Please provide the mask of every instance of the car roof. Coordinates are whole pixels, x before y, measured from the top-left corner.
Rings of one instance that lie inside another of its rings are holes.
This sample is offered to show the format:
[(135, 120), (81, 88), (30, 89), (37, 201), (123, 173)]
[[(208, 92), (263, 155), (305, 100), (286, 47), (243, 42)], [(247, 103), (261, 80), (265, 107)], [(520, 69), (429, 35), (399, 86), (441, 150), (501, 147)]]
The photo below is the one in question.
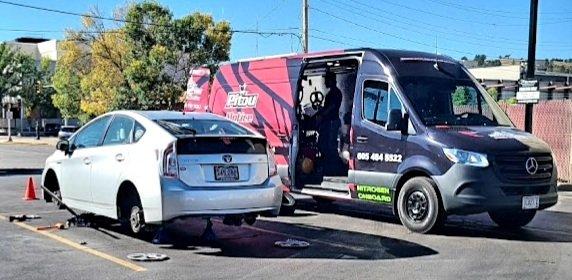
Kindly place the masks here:
[(174, 119), (187, 119), (210, 120), (227, 120), (220, 116), (214, 114), (208, 113), (191, 112), (169, 111), (128, 111), (142, 116), (146, 118), (151, 120)]

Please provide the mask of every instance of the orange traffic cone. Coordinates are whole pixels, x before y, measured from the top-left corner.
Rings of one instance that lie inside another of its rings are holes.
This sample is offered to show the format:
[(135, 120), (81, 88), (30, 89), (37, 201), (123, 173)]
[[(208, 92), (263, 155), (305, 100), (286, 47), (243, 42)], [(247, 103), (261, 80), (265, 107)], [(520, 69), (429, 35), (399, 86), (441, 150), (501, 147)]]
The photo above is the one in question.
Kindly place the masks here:
[(27, 187), (26, 185), (25, 193), (23, 199), (26, 200), (35, 200), (37, 199), (35, 189), (35, 185), (34, 181), (32, 177), (29, 177)]

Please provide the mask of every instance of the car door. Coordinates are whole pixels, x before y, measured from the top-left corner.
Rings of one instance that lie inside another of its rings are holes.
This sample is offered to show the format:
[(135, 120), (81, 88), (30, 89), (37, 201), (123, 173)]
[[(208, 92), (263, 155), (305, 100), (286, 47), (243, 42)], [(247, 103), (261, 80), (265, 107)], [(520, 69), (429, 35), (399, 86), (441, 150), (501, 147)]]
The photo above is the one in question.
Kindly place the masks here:
[(120, 184), (119, 179), (125, 168), (128, 163), (128, 158), (131, 151), (133, 140), (133, 132), (135, 121), (130, 117), (120, 114), (115, 115), (108, 128), (98, 154), (92, 157), (92, 174), (90, 184), (94, 207), (98, 207), (104, 212), (115, 211), (115, 195)]
[(92, 158), (99, 152), (99, 147), (111, 116), (104, 116), (91, 122), (81, 129), (70, 141), (71, 152), (67, 156), (67, 158), (61, 161), (61, 174), (62, 179), (60, 183), (61, 192), (65, 203), (70, 203), (68, 206), (87, 210), (92, 200), (89, 181), (90, 183)]
[(357, 185), (358, 198), (364, 198), (387, 203), (391, 202), (390, 190), (397, 175), (399, 165), (405, 157), (406, 149), (406, 142), (400, 131), (387, 131), (387, 124), (390, 110), (395, 109), (404, 112), (402, 104), (388, 81), (385, 77), (366, 77), (360, 80), (361, 89), (354, 106), (354, 118), (352, 122), (353, 136), (352, 155), (355, 160), (355, 166), (349, 179), (354, 181)]

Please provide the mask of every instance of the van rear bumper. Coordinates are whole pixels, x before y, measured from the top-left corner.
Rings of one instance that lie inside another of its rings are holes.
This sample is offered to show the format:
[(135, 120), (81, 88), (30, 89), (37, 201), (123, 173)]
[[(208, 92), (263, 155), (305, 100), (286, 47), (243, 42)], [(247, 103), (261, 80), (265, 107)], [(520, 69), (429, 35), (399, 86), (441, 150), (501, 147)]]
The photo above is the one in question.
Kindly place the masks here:
[(177, 179), (165, 178), (161, 178), (162, 198), (162, 211), (163, 221), (168, 221), (177, 218), (187, 216), (217, 216), (247, 214), (263, 214), (273, 216), (277, 216), (279, 212), (282, 201), (282, 183), (279, 176), (273, 176), (264, 183), (260, 185), (245, 187), (191, 187)]
[(555, 169), (549, 181), (542, 183), (507, 183), (500, 180), (491, 167), (481, 168), (454, 164), (446, 173), (442, 175), (432, 177), (437, 184), (442, 197), (443, 205), (447, 214), (451, 214), (466, 215), (487, 212), (493, 210), (513, 210), (522, 209), (522, 196), (539, 195), (539, 210), (547, 208), (556, 204), (558, 199), (557, 189), (557, 173)]

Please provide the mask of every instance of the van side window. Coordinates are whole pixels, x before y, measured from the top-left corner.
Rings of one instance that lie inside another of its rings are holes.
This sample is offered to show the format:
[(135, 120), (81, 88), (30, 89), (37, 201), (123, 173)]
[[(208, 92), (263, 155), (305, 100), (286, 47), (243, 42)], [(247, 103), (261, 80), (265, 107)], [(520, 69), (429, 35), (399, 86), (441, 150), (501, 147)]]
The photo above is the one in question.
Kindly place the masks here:
[(389, 88), (388, 83), (379, 81), (365, 81), (364, 86), (362, 98), (363, 106), (363, 117), (368, 120), (381, 126), (385, 126), (387, 122), (388, 114), (389, 95), (388, 88)]

